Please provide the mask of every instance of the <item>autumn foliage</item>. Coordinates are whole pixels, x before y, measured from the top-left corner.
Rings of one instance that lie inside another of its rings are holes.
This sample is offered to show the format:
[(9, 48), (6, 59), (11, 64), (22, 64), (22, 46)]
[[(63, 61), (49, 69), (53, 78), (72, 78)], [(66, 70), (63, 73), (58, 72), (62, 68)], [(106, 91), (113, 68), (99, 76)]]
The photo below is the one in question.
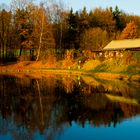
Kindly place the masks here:
[(116, 39), (120, 39), (136, 38), (140, 36), (140, 16), (129, 15), (122, 11), (117, 7), (114, 10), (112, 7), (103, 9), (104, 8), (96, 8), (93, 10), (87, 12), (86, 7), (78, 11), (73, 11), (73, 9), (67, 10), (60, 1), (60, 3), (50, 1), (46, 4), (45, 2), (38, 5), (32, 2), (32, 0), (12, 0), (12, 6), (11, 11), (7, 10), (4, 6), (0, 10), (0, 59), (2, 63), (6, 61), (6, 62), (18, 60), (43, 60), (49, 58), (48, 55), (54, 56), (58, 59), (62, 59), (66, 58), (68, 50), (75, 50), (74, 55), (77, 51), (86, 50), (90, 50), (95, 51), (102, 50), (102, 48), (112, 40)]
[(122, 32), (121, 37), (119, 38), (124, 39), (132, 39), (137, 38), (138, 34), (138, 30), (137, 32), (138, 28), (134, 21), (130, 21), (126, 26)]

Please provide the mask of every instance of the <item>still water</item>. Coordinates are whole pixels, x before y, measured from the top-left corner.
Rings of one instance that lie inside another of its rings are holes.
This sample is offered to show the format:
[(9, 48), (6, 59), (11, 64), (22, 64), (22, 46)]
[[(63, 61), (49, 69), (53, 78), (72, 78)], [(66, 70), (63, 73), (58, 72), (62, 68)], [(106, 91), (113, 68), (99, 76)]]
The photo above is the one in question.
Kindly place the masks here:
[(58, 75), (51, 74), (43, 76), (17, 75), (7, 76), (9, 75), (1, 75), (0, 78), (0, 140), (119, 140), (133, 140), (140, 140), (140, 83), (134, 82), (123, 81), (115, 80), (103, 80), (99, 78), (91, 76), (82, 76), (62, 75)]

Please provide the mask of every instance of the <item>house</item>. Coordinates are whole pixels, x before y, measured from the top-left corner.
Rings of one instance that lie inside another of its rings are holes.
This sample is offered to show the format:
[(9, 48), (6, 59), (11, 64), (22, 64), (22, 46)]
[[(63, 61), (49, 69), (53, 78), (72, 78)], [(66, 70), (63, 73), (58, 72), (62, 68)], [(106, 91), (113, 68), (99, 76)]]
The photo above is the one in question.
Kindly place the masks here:
[(123, 40), (115, 40), (111, 41), (108, 45), (103, 48), (103, 51), (105, 51), (105, 57), (111, 57), (118, 56), (122, 57), (123, 55), (123, 51), (132, 51), (130, 52), (135, 51), (140, 51), (140, 39), (127, 39)]
[(105, 50), (112, 51), (125, 50), (136, 50), (134, 51), (139, 50), (140, 52), (140, 39), (126, 39), (124, 40), (114, 40), (110, 42), (107, 46), (102, 49)]

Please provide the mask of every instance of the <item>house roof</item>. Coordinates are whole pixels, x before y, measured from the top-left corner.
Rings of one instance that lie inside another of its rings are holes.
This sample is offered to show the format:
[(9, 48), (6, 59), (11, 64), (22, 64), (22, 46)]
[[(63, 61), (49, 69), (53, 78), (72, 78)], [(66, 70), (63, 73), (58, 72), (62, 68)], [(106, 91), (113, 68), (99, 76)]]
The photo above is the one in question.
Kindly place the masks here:
[(102, 49), (104, 50), (120, 50), (131, 49), (135, 49), (140, 48), (140, 39), (126, 39), (124, 40), (114, 40), (110, 42), (107, 46)]

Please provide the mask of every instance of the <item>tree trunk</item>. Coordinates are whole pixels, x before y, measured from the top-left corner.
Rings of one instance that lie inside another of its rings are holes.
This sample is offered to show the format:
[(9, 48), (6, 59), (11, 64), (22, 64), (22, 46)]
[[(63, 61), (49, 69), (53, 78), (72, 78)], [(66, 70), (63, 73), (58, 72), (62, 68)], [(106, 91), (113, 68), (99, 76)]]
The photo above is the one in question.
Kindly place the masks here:
[(42, 20), (41, 29), (39, 41), (39, 48), (38, 48), (36, 61), (38, 61), (39, 60), (40, 52), (42, 45), (42, 39), (43, 35), (44, 23), (44, 15), (45, 17), (44, 12), (43, 10)]
[(19, 55), (20, 57), (22, 54), (23, 46), (21, 44)]

